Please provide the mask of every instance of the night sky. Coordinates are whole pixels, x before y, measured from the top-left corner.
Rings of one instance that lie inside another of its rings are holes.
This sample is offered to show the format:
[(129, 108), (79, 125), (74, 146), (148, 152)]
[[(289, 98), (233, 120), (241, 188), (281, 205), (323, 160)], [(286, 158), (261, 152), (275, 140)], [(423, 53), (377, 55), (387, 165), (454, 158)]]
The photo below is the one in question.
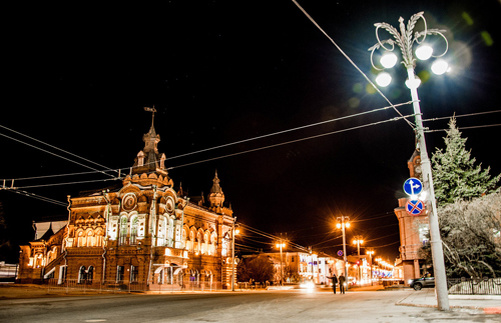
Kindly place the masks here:
[[(389, 105), (380, 95), (367, 90), (368, 82), (290, 0), (259, 1), (167, 1), (161, 6), (76, 6), (52, 7), (48, 4), (11, 8), (4, 28), (2, 77), (4, 85), (0, 133), (72, 159), (76, 158), (10, 131), (6, 127), (113, 169), (131, 167), (136, 155), (143, 147), (142, 136), (150, 128), (151, 116), (142, 107), (156, 105), (155, 126), (162, 139), (158, 148), (168, 156), (167, 166), (178, 190), (180, 183), (193, 196), (209, 193), (216, 168), (226, 197), (240, 222), (272, 234), (283, 235), (298, 244), (333, 253), (340, 249), (341, 240), (334, 226), (336, 216), (349, 215), (353, 222), (347, 236), (361, 235), (379, 256), (392, 260), (399, 254), (398, 222), (393, 210), (398, 206), (397, 198), (403, 197), (402, 184), (409, 177), (407, 162), (414, 150), (414, 131), (402, 119), (352, 130), (348, 129), (396, 118), (398, 113), (390, 109), (175, 158), (181, 155), (311, 124), (373, 110)], [(400, 15), (407, 21), (413, 13), (424, 11), (429, 28), (445, 29), (450, 48), (446, 56), (452, 66), (452, 73), (423, 79), (419, 92), (424, 119), (500, 110), (500, 35), (497, 20), (501, 12), (500, 1), (351, 1), (298, 1), (304, 8), (360, 68), (373, 79), (368, 48), (376, 43), (374, 22), (388, 22), (397, 28)], [(7, 179), (91, 171), (86, 168), (53, 156), (1, 135), (0, 179)], [(25, 242), (31, 238), (31, 219), (67, 218), (66, 208), (0, 190), (3, 211), (16, 242)], [(491, 174), (500, 174), (499, 126), (461, 130), (473, 155), (483, 167), (491, 166)], [(107, 187), (117, 182), (103, 181), (93, 183), (23, 189), (61, 202), (83, 190)], [(410, 95), (405, 85), (405, 68), (395, 67), (393, 84), (381, 91), (395, 104), (410, 101)], [(15, 187), (105, 179), (105, 175), (90, 174), (83, 176), (62, 177), (15, 181)], [(458, 127), (483, 126), (501, 123), (501, 112), (457, 118)], [(444, 132), (433, 132), (427, 135), (428, 153), (443, 145)], [(330, 132), (338, 133), (265, 149), (261, 148)], [(446, 128), (448, 119), (424, 124), (433, 130)], [(416, 72), (426, 74), (431, 62), (418, 62)], [(412, 115), (412, 106), (398, 108), (405, 115)], [(79, 160), (83, 164), (98, 168), (88, 162)], [(382, 30), (381, 38), (390, 37)]]

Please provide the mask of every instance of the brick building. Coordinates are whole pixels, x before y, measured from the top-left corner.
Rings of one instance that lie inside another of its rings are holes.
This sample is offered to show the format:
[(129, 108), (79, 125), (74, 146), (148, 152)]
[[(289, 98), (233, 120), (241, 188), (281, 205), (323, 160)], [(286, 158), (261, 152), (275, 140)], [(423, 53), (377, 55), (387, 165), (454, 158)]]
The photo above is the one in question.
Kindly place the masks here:
[(144, 148), (138, 153), (130, 172), (116, 188), (88, 192), (76, 197), (68, 197), (68, 219), (62, 229), (54, 230), (52, 226), (38, 239), (21, 248), (18, 280), (22, 282), (38, 282), (51, 277), (60, 283), (69, 280), (90, 284), (109, 283), (137, 284), (149, 288), (159, 288), (160, 284), (174, 290), (186, 284), (214, 284), (214, 288), (228, 288), (231, 277), (231, 238), (235, 220), (232, 209), (224, 205), (225, 197), (216, 171), (208, 197), (190, 198), (185, 195), (182, 189), (176, 190), (165, 166), (166, 155), (158, 152), (160, 136), (156, 134), (153, 122), (150, 129), (143, 137)]
[[(421, 267), (425, 266), (419, 254), (419, 250), (428, 239), (429, 225), (428, 215), (426, 207), (419, 216), (410, 215), (405, 209), (408, 198), (402, 198), (398, 200), (400, 206), (394, 210), (399, 222), (400, 242), (400, 261), (399, 266), (402, 270), (405, 284), (411, 279), (421, 277), (426, 269)], [(408, 162), (410, 177), (419, 178), (422, 182), (421, 161), (419, 151), (416, 150)]]

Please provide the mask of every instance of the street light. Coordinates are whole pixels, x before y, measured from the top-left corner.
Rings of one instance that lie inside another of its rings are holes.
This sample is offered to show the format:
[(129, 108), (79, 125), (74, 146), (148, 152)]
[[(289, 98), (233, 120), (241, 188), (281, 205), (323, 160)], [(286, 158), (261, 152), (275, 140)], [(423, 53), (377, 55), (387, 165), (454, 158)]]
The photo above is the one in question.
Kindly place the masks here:
[(357, 246), (357, 252), (359, 258), (360, 256), (360, 245), (364, 243), (363, 237), (358, 235), (354, 237), (353, 244), (356, 244)]
[(366, 254), (369, 255), (370, 261), (370, 273), (371, 287), (373, 284), (373, 267), (372, 258), (375, 253), (376, 252), (372, 249), (366, 249)]
[(282, 253), (282, 249), (286, 246), (285, 242), (281, 241), (282, 242), (276, 243), (276, 247), (279, 248), (280, 248), (280, 262), (281, 278), (280, 277), (281, 286), (283, 286), (283, 268)]
[(231, 290), (234, 291), (235, 291), (235, 235), (239, 234), (239, 230), (236, 226), (235, 224), (236, 218), (234, 222), (233, 221), (232, 232), (232, 260), (231, 271), (232, 269), (231, 276)]
[(345, 229), (350, 227), (349, 217), (347, 216), (339, 216), (341, 217), (337, 217), (337, 221), (336, 226), (337, 228), (342, 230), (343, 244), (343, 253), (344, 267), (346, 286), (346, 290), (348, 290), (348, 285), (349, 287), (348, 280), (348, 268), (347, 264), (346, 245), (346, 236)]
[(354, 237), (353, 244), (356, 244), (357, 246), (357, 253), (359, 261), (358, 280), (360, 283), (362, 279), (362, 277), (360, 262), (360, 245), (364, 243), (362, 236), (358, 235)]
[[(431, 166), (427, 151), (421, 112), (417, 89), (421, 81), (416, 77), (414, 69), (416, 62), (414, 57), (412, 48), (415, 42), (419, 45), (416, 55), (418, 58), (441, 57), (448, 51), (448, 44), (447, 40), (443, 34), (444, 30), (434, 29), (428, 29), (426, 23), (423, 12), (419, 12), (411, 17), (407, 25), (408, 31), (401, 16), (399, 19), (400, 34), (396, 28), (386, 23), (375, 23), (377, 43), (368, 50), (371, 51), (371, 63), (374, 68), (378, 70), (383, 70), (374, 65), (373, 57), (374, 51), (382, 48), (388, 52), (392, 52), (395, 48), (395, 44), (399, 47), (402, 55), (402, 62), (407, 71), (408, 77), (406, 84), (410, 89), (412, 98), (416, 125), (416, 135), (418, 142), (418, 146), (420, 153), (424, 186), (428, 191), (427, 209), (429, 210), (429, 218), (431, 242), (431, 247), (435, 276), (438, 307), (439, 310), (449, 310), (448, 294), (444, 259), (439, 227)], [(444, 52), (437, 56), (433, 56), (433, 50), (425, 48), (419, 48), (425, 45), (424, 41), (428, 35), (440, 36), (445, 42), (446, 46)], [(448, 70), (448, 66), (444, 60), (431, 70), (434, 72), (444, 72)], [(385, 40), (380, 40), (378, 32), (381, 27), (391, 34), (392, 38)], [(419, 32), (414, 32), (414, 28), (420, 17), (424, 23), (424, 30)]]

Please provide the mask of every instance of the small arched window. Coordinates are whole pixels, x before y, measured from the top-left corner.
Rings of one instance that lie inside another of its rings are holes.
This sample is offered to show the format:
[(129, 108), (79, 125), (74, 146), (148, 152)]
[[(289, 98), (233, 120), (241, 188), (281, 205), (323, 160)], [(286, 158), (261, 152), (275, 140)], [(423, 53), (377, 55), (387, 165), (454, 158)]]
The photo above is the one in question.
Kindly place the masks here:
[(127, 216), (123, 215), (120, 219), (119, 238), (119, 245), (124, 245), (126, 244), (127, 232), (128, 231), (127, 224)]
[(78, 281), (79, 284), (84, 282), (86, 279), (86, 270), (85, 266), (81, 266), (79, 270)]
[(135, 245), (137, 244), (138, 226), (138, 217), (136, 216), (134, 216), (131, 220), (130, 238), (129, 242), (131, 245)]

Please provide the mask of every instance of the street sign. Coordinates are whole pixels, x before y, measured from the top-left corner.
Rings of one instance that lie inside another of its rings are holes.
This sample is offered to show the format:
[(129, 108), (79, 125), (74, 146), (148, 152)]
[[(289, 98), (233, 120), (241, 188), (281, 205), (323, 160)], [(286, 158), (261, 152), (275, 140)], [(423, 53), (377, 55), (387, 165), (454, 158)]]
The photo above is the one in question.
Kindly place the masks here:
[(338, 256), (343, 256), (343, 251), (341, 250), (340, 249), (337, 253)]
[(412, 178), (407, 179), (404, 183), (403, 188), (405, 193), (408, 195), (412, 196), (420, 194), (422, 191), (423, 186), (420, 180), (412, 177)]
[(409, 200), (406, 204), (406, 211), (410, 214), (416, 216), (421, 214), (424, 209), (424, 205), (423, 201), (419, 200)]

